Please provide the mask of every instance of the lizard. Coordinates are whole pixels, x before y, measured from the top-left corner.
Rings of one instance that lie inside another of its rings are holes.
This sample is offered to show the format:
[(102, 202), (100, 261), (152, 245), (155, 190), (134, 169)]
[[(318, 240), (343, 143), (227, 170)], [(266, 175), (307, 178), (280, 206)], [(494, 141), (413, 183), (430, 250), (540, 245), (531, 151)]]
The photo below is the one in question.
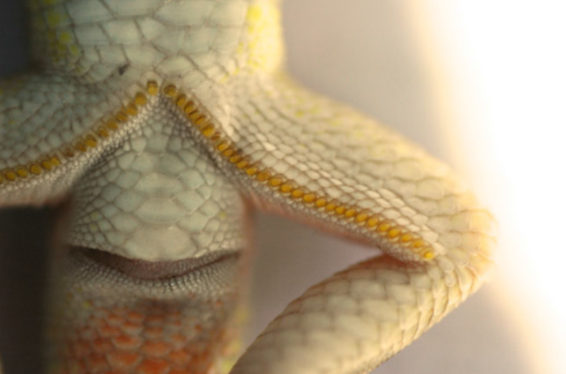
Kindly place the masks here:
[[(70, 199), (63, 250), (51, 277), (45, 348), (48, 373), (230, 374), (356, 374), (369, 372), (413, 341), (473, 293), (488, 279), (493, 267), (496, 243), (493, 217), (448, 167), (382, 124), (349, 107), (305, 89), (285, 71), (279, 0), (28, 0), (34, 69), (0, 82), (0, 206), (43, 205)], [(326, 278), (289, 304), (240, 357), (238, 346), (250, 253), (248, 216), (255, 210), (274, 212), (374, 249), (377, 255)]]

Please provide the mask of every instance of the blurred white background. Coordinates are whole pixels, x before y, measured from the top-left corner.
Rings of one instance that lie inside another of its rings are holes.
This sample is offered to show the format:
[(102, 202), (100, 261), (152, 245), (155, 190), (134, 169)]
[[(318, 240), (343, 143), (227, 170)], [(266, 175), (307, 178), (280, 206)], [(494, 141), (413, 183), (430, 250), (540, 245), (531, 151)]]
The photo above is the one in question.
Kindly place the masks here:
[[(428, 1), (390, 0), (285, 0), (284, 5), (284, 23), (288, 49), (288, 64), (292, 73), (307, 86), (351, 105), (388, 124), (450, 164), (467, 179), (500, 221), (500, 264), (495, 279), (419, 340), (379, 368), (375, 373), (469, 373), (566, 374), (565, 360), (566, 313), (562, 307), (562, 287), (566, 286), (564, 242), (561, 238), (562, 212), (566, 211), (564, 177), (558, 163), (566, 159), (564, 140), (565, 58), (562, 54), (566, 29), (564, 5), (559, 2), (432, 0)], [(252, 336), (256, 335), (290, 301), (301, 294), (307, 287), (346, 266), (375, 253), (276, 217), (259, 215), (255, 218), (258, 224)]]

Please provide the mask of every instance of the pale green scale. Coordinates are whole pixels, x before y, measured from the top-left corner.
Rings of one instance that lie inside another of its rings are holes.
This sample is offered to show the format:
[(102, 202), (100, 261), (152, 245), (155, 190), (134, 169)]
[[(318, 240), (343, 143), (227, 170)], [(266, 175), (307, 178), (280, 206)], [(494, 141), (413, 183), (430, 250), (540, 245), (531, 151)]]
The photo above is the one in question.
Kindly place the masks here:
[[(130, 1), (116, 0), (70, 0), (54, 2), (31, 2), (34, 36), (33, 42), (36, 59), (47, 65), (66, 70), (88, 82), (101, 82), (110, 79), (118, 79), (130, 82), (139, 79), (144, 69), (151, 67), (164, 76), (184, 76), (198, 72), (202, 74), (199, 84), (204, 80), (219, 81), (248, 65), (247, 59), (251, 56), (260, 44), (257, 37), (248, 38), (247, 17), (248, 6), (252, 1), (172, 1), (164, 3), (156, 0)], [(194, 78), (186, 81), (194, 86)], [(278, 53), (270, 58), (277, 60)], [(117, 74), (117, 69), (124, 70)]]
[(69, 244), (108, 251), (125, 257), (153, 261), (165, 261), (199, 257), (216, 251), (239, 250), (244, 247), (242, 222), (243, 207), (239, 193), (202, 149), (201, 145), (186, 133), (186, 125), (173, 105), (165, 98), (152, 100), (150, 114), (141, 116), (135, 130), (91, 168), (90, 172), (76, 183), (73, 193), (75, 199), (73, 224), (70, 230)]

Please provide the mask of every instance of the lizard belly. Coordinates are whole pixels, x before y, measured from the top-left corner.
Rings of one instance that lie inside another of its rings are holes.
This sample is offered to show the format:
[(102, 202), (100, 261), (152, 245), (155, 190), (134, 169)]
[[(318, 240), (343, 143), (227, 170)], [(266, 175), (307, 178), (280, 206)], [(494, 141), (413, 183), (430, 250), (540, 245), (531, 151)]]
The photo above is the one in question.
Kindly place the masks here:
[(235, 333), (229, 322), (238, 298), (237, 272), (239, 253), (243, 247), (242, 217), (244, 209), (240, 196), (226, 177), (221, 174), (203, 149), (183, 131), (183, 125), (165, 103), (160, 100), (143, 115), (139, 124), (122, 143), (107, 153), (77, 184), (74, 190), (70, 228), (67, 242), (72, 250), (65, 256), (55, 277), (57, 294), (51, 298), (50, 335), (51, 358), (57, 373), (64, 372), (110, 373), (119, 370), (135, 373), (187, 372), (202, 373), (215, 372), (218, 360)]

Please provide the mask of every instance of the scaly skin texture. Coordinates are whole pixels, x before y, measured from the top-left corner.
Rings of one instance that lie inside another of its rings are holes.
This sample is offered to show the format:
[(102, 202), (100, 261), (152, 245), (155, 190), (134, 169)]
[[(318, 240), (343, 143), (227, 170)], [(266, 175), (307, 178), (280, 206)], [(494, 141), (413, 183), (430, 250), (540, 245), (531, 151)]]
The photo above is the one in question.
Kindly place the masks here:
[[(2, 206), (48, 204), (70, 196), (72, 202), (65, 251), (58, 261), (51, 282), (46, 351), (50, 373), (230, 374), (365, 374), (414, 340), (481, 286), (492, 266), (495, 243), (492, 218), (444, 165), (392, 131), (348, 107), (305, 90), (284, 73), (278, 2), (269, 0), (30, 0), (33, 51), (38, 70), (0, 83), (0, 202)], [(245, 215), (252, 209), (271, 210), (380, 250), (384, 253), (343, 271), (308, 289), (273, 321), (233, 366), (237, 346), (246, 263)]]

